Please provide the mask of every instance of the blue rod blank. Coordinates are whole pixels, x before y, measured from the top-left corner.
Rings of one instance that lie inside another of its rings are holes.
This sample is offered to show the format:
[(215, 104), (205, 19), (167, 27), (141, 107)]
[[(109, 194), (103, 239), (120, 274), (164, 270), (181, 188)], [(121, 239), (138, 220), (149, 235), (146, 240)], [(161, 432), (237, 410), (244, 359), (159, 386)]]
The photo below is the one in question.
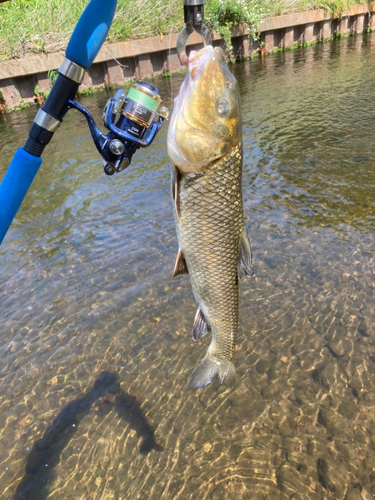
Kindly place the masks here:
[(0, 245), (17, 212), (36, 174), (42, 162), (42, 158), (33, 156), (26, 152), (20, 147), (16, 153), (8, 169), (0, 186)]
[(69, 42), (66, 52), (67, 57), (82, 67), (86, 69), (90, 67), (98, 53), (107, 35), (112, 23), (116, 8), (117, 0), (92, 0), (86, 8), (77, 24)]

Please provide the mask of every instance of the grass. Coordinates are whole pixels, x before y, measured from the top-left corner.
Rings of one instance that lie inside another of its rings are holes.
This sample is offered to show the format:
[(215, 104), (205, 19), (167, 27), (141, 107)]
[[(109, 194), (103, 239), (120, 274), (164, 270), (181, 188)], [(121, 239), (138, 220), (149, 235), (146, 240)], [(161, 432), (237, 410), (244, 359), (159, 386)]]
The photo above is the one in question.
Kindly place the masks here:
[[(88, 0), (14, 0), (0, 4), (0, 61), (21, 57), (40, 52), (48, 53), (64, 50), (79, 17), (88, 3)], [(252, 33), (257, 33), (262, 19), (266, 16), (272, 16), (305, 10), (323, 8), (339, 17), (350, 5), (361, 2), (352, 0), (206, 0), (205, 10), (208, 25), (226, 34), (232, 24), (248, 24)], [(163, 36), (179, 31), (183, 24), (183, 13), (182, 0), (122, 0), (118, 0), (116, 15), (108, 37), (109, 43), (158, 35)]]
[[(15, 0), (0, 4), (0, 60), (7, 60), (41, 52), (48, 53), (64, 50), (75, 26), (89, 0)], [(166, 35), (179, 30), (183, 23), (182, 0), (176, 0), (118, 0), (118, 4), (115, 17), (108, 38), (108, 42), (123, 41), (129, 39), (143, 38), (159, 34)]]
[(360, 3), (368, 3), (367, 0), (291, 0), (275, 0), (271, 2), (272, 4), (271, 15), (274, 16), (308, 10), (324, 9), (325, 10), (332, 13), (336, 18), (341, 18), (342, 14), (352, 5)]

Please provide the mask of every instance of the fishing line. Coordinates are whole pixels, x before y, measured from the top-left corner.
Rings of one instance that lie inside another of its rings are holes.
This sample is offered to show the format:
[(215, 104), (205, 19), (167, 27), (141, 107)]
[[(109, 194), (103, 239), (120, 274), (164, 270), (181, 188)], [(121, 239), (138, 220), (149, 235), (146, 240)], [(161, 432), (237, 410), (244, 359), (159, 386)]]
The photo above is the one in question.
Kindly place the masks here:
[[(173, 110), (173, 106), (174, 102), (173, 96), (172, 75), (172, 71), (169, 70), (172, 68), (168, 68), (170, 75), (170, 84), (171, 88), (170, 90), (171, 96), (171, 100), (170, 109)], [(173, 25), (170, 30), (170, 34), (169, 49), (168, 55), (169, 53), (169, 61), (171, 61), (171, 39), (173, 27)]]
[(211, 37), (213, 36), (213, 32), (215, 28), (219, 18), (223, 5), (221, 4), (220, 8), (218, 12), (217, 16), (212, 29), (211, 32)]

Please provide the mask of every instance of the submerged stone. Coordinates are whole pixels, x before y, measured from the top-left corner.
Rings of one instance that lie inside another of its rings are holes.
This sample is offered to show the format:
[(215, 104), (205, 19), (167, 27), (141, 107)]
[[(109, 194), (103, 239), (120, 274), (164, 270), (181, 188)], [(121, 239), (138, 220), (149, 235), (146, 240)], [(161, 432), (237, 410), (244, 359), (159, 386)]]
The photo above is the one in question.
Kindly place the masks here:
[(341, 339), (337, 340), (335, 339), (329, 343), (329, 347), (334, 355), (337, 357), (340, 357), (347, 356), (352, 352), (353, 348), (352, 341), (348, 339)]
[(340, 471), (334, 469), (334, 465), (329, 464), (327, 460), (323, 458), (319, 458), (317, 461), (317, 466), (318, 478), (323, 487), (328, 490), (333, 494), (335, 498), (339, 499), (343, 497), (346, 489), (345, 482), (345, 478), (341, 476)]
[(363, 498), (361, 494), (360, 488), (353, 488), (349, 489), (345, 496), (345, 500), (363, 500)]

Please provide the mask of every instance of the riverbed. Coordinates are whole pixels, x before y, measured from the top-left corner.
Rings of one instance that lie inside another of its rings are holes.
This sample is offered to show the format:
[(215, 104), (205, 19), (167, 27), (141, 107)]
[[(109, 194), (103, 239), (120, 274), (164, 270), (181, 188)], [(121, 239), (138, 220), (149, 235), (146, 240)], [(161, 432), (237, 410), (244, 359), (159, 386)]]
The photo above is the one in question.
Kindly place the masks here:
[[(111, 177), (105, 176), (83, 116), (71, 110), (44, 153), (42, 166), (0, 250), (0, 495), (2, 499), (52, 500), (221, 499), (275, 500), (370, 499), (375, 495), (375, 115), (375, 32), (290, 51), (230, 66), (239, 83), (243, 114), (244, 154), (243, 186), (245, 218), (252, 244), (255, 276), (241, 280), (239, 328), (236, 357), (237, 383), (230, 390), (216, 383), (196, 391), (184, 391), (190, 374), (204, 354), (210, 339), (193, 342), (190, 335), (196, 307), (188, 277), (171, 278), (178, 249), (170, 197), (170, 166), (166, 151), (166, 125), (150, 148), (137, 153), (129, 169)], [(0, 118), (1, 178), (17, 147), (22, 146), (37, 109), (29, 108)], [(170, 108), (184, 76), (154, 80), (165, 105)], [(100, 125), (103, 107), (114, 91), (103, 91), (81, 100)]]

